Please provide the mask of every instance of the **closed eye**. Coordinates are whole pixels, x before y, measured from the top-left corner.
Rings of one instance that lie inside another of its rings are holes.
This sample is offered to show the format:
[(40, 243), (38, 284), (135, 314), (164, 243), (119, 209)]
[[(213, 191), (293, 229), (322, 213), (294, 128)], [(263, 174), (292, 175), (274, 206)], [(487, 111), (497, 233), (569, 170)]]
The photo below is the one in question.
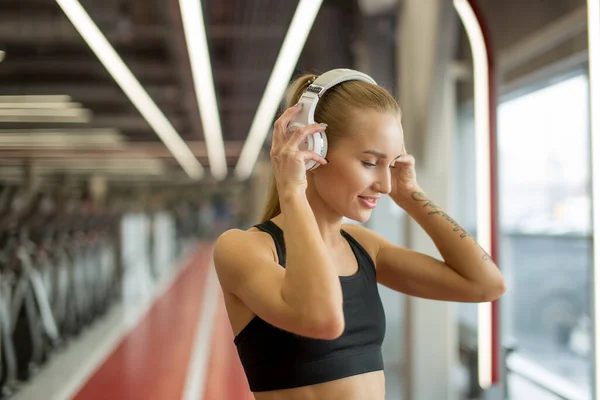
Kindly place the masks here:
[[(372, 168), (377, 166), (377, 164), (370, 163), (362, 161), (363, 165), (368, 168)], [(390, 168), (398, 168), (395, 165), (395, 164), (391, 165), (390, 164)]]

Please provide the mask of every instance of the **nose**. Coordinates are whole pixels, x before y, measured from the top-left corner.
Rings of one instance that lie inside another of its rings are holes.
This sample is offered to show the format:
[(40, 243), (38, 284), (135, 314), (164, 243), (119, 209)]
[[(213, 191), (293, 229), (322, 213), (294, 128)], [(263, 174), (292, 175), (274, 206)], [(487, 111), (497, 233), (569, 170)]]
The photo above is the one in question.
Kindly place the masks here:
[(381, 172), (378, 176), (373, 189), (382, 194), (389, 194), (391, 191), (391, 172), (389, 168), (381, 168)]

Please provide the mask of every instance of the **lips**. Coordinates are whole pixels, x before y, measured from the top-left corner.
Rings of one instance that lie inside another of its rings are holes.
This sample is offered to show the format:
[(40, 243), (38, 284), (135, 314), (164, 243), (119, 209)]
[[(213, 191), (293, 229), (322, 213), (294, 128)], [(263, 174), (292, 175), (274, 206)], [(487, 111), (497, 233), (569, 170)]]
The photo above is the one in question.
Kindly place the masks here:
[(373, 196), (358, 196), (360, 202), (366, 207), (372, 209), (376, 207), (377, 201), (379, 199), (378, 195), (377, 197)]

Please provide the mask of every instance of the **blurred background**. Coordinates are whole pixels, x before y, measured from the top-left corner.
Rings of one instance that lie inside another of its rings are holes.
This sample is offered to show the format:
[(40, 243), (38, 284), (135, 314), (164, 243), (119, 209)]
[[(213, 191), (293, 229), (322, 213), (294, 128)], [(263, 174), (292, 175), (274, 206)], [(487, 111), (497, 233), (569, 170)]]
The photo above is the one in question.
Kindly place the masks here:
[[(280, 111), (283, 92), (292, 77), (305, 72), (319, 73), (335, 68), (353, 68), (369, 74), (401, 102), (408, 151), (416, 156), (419, 180), (428, 193), (490, 251), (507, 280), (508, 292), (492, 306), (444, 303), (410, 298), (380, 287), (388, 320), (384, 352), (387, 396), (390, 400), (501, 399), (598, 399), (595, 302), (593, 191), (598, 150), (593, 141), (598, 104), (592, 105), (600, 77), (600, 60), (592, 63), (600, 45), (599, 21), (598, 0), (289, 0), (0, 0), (0, 379), (0, 396), (17, 399), (250, 399), (210, 261), (213, 241), (228, 228), (247, 229), (259, 221), (270, 178), (270, 127)], [(384, 199), (365, 225), (397, 244), (438, 256), (432, 242), (390, 199)]]

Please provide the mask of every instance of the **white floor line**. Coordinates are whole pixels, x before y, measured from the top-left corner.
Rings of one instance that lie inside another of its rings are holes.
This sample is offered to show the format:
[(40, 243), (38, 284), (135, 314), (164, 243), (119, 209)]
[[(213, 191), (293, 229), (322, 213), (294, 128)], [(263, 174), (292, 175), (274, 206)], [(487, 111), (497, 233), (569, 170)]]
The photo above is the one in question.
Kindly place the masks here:
[(220, 290), (219, 283), (214, 269), (214, 265), (211, 261), (205, 285), (204, 297), (196, 330), (196, 336), (194, 342), (193, 352), (191, 357), (182, 400), (202, 400), (204, 395), (207, 370), (207, 366), (210, 356), (210, 349), (215, 318), (215, 313), (217, 309)]
[(143, 319), (157, 299), (165, 293), (177, 279), (191, 259), (197, 252), (198, 247), (194, 247), (181, 259), (180, 263), (167, 274), (155, 287), (153, 295), (137, 304), (116, 306), (101, 320), (95, 322), (88, 331), (84, 331), (79, 338), (71, 342), (63, 353), (55, 354), (52, 358), (31, 381), (23, 386), (10, 400), (50, 399), (55, 400), (68, 400), (75, 396), (92, 375), (102, 364), (128, 333)]

